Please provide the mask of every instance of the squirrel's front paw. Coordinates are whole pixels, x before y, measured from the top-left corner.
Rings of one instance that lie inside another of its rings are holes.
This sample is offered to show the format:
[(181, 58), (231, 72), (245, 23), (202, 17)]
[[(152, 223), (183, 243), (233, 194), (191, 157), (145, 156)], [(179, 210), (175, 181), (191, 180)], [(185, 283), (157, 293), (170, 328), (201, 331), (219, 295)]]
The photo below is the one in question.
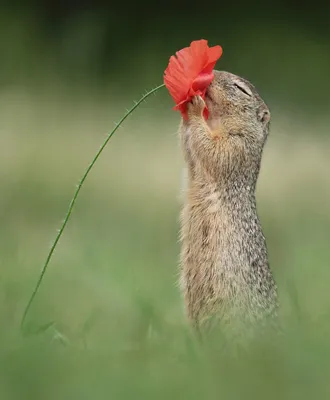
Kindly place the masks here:
[(204, 101), (201, 96), (198, 95), (193, 97), (190, 103), (188, 103), (187, 108), (188, 112), (188, 116), (189, 118), (194, 117), (203, 117), (203, 112), (206, 106)]

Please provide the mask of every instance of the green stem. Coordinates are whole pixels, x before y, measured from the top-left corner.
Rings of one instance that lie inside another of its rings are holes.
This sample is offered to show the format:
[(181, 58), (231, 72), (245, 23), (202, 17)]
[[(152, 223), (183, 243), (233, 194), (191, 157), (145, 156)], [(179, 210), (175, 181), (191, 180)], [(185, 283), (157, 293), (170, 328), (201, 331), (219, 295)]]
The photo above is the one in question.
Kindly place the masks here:
[(21, 330), (23, 330), (24, 324), (28, 313), (42, 282), (48, 266), (57, 245), (67, 224), (70, 217), (80, 190), (86, 179), (89, 173), (109, 141), (113, 135), (119, 127), (125, 120), (146, 98), (153, 94), (161, 88), (166, 85), (162, 84), (146, 93), (141, 99), (134, 104), (121, 119), (115, 127), (108, 135), (104, 142), (87, 168), (84, 174), (78, 184), (75, 192), (71, 201), (67, 212), (63, 222), (53, 243), (43, 266), (39, 277), (35, 287), (27, 304), (24, 311), (21, 322)]

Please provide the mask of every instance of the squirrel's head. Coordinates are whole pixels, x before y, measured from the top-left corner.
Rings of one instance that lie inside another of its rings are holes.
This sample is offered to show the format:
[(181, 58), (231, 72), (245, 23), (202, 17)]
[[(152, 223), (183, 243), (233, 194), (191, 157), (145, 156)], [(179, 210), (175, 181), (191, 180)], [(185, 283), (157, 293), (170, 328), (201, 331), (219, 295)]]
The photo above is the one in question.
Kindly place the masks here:
[[(249, 188), (253, 191), (258, 176), (262, 152), (269, 130), (270, 112), (252, 84), (245, 80), (228, 72), (213, 71), (215, 76), (206, 92), (205, 101), (209, 112), (209, 116), (206, 122), (210, 129), (211, 141), (205, 142), (201, 136), (199, 140), (207, 144), (198, 147), (198, 151), (194, 150), (192, 141), (193, 137), (185, 134), (185, 151), (193, 174), (209, 176), (212, 180), (230, 182), (237, 186)], [(190, 132), (189, 125), (194, 121), (190, 119), (183, 126), (183, 131)], [(199, 104), (190, 106), (197, 110)]]
[(209, 115), (208, 124), (212, 130), (216, 130), (220, 127), (224, 135), (239, 138), (247, 144), (263, 146), (269, 130), (270, 113), (268, 108), (261, 98), (252, 84), (246, 80), (233, 74), (222, 71), (214, 71), (215, 76), (206, 93), (205, 101), (209, 110)]

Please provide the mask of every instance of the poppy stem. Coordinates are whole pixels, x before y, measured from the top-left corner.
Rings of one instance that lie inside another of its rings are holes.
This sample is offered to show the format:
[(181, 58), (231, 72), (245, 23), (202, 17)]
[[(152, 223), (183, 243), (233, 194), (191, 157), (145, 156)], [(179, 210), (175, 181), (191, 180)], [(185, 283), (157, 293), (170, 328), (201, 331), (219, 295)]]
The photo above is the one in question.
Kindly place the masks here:
[(142, 96), (140, 100), (134, 103), (134, 104), (119, 121), (114, 128), (108, 135), (100, 148), (87, 168), (85, 172), (79, 182), (70, 203), (66, 214), (62, 224), (57, 234), (48, 254), (44, 264), (42, 268), (38, 279), (34, 289), (25, 308), (22, 318), (20, 327), (22, 332), (24, 327), (25, 321), (32, 304), (40, 287), (55, 249), (58, 243), (69, 220), (77, 198), (80, 191), (89, 173), (111, 138), (117, 130), (121, 125), (127, 118), (145, 99), (156, 92), (161, 88), (166, 85), (162, 84), (151, 90)]

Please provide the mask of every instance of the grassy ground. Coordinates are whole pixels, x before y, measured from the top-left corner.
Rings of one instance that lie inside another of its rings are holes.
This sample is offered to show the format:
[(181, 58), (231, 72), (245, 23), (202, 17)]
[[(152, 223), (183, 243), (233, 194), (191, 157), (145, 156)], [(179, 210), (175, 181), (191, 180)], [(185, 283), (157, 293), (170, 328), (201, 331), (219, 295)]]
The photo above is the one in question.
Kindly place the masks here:
[[(32, 332), (50, 322), (55, 323), (49, 329), (23, 337), (19, 333), (20, 318), (50, 245), (63, 218), (76, 184), (105, 136), (130, 102), (126, 97), (123, 107), (110, 97), (66, 94), (55, 88), (34, 93), (20, 89), (1, 93), (0, 101), (0, 238), (1, 288), (0, 399), (159, 399), (244, 398), (259, 399), (328, 398), (330, 365), (329, 246), (330, 218), (329, 140), (321, 139), (309, 125), (296, 126), (294, 115), (284, 120), (275, 117), (271, 136), (266, 149), (258, 189), (259, 209), (268, 243), (272, 267), (278, 281), (284, 318), (288, 332), (279, 344), (265, 343), (254, 346), (249, 353), (237, 356), (219, 350), (214, 342), (202, 350), (191, 341), (183, 316), (181, 299), (176, 285), (178, 250), (177, 240), (181, 177), (181, 157), (175, 133), (178, 115), (155, 104), (169, 104), (162, 95), (142, 106), (115, 136), (88, 179), (28, 318), (28, 329)], [(326, 130), (326, 122), (318, 130)]]

